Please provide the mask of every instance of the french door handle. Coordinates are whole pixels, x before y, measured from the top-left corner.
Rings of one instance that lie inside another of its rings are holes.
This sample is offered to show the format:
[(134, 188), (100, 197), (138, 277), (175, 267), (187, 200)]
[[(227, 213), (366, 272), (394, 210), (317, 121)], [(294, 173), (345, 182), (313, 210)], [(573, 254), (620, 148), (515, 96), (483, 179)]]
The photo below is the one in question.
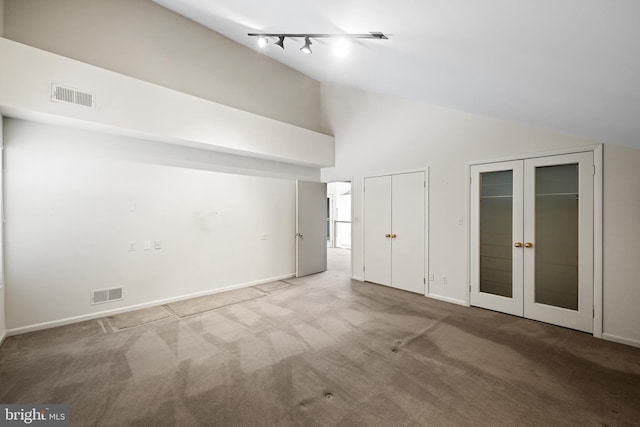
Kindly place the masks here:
[(526, 242), (524, 246), (527, 248), (529, 248), (533, 247), (533, 243), (529, 242)]
[(521, 248), (523, 246), (522, 242), (515, 242), (514, 245), (517, 248)]

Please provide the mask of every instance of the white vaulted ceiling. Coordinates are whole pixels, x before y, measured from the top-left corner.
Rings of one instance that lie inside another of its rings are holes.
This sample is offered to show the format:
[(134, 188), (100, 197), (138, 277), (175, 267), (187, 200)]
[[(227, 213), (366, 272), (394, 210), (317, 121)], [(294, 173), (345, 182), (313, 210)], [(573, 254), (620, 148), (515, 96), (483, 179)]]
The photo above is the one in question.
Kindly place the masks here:
[(601, 141), (640, 147), (640, 1), (636, 0), (352, 0), (272, 0), (153, 0), (158, 3), (206, 26), (252, 49), (259, 50), (255, 38), (246, 36), (248, 32), (297, 33), (364, 33), (378, 30), (389, 36), (389, 40), (362, 40), (354, 44), (348, 57), (341, 59), (334, 58), (327, 39), (313, 40), (313, 55), (304, 55), (299, 50), (304, 40), (285, 40), (285, 51), (273, 45), (273, 40), (260, 52), (317, 80), (400, 97), (556, 130)]

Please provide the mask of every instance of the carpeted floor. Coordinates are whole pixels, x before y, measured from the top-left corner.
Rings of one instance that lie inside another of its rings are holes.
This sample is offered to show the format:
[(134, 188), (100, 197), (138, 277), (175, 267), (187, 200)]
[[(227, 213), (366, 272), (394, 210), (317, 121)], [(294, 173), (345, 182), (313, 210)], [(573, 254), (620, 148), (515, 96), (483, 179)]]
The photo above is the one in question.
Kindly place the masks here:
[(108, 318), (8, 338), (0, 350), (0, 403), (70, 403), (72, 426), (413, 426), (469, 425), (480, 426), (597, 426), (638, 425), (640, 421), (640, 349), (595, 339), (587, 334), (480, 309), (457, 306), (380, 286), (352, 281), (343, 272), (328, 272), (257, 289), (263, 295), (183, 318), (157, 308), (118, 319)]
[(336, 272), (341, 272), (348, 275), (351, 275), (351, 250), (342, 248), (327, 248), (327, 269)]

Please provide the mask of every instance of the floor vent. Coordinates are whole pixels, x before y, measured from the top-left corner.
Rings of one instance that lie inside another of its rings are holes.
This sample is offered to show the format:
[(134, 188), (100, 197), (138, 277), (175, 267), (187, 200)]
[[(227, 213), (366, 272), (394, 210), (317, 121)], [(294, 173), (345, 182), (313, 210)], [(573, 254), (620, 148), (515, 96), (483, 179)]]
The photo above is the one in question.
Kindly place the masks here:
[(91, 290), (91, 305), (105, 303), (124, 299), (123, 298), (123, 288), (119, 287), (120, 288), (115, 288), (95, 290)]
[(51, 100), (54, 102), (58, 102), (77, 105), (89, 108), (95, 109), (95, 96), (94, 94), (63, 86), (56, 84), (52, 84), (52, 93)]

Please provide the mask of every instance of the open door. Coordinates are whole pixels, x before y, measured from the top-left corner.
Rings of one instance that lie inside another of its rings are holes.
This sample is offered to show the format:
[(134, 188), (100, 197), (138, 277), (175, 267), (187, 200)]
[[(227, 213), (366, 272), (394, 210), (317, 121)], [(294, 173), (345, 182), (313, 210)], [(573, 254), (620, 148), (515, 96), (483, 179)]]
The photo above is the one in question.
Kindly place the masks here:
[(326, 241), (327, 211), (326, 205), (327, 197), (326, 184), (317, 182), (297, 181), (296, 186), (296, 277), (303, 276), (325, 271), (327, 264), (327, 245)]

